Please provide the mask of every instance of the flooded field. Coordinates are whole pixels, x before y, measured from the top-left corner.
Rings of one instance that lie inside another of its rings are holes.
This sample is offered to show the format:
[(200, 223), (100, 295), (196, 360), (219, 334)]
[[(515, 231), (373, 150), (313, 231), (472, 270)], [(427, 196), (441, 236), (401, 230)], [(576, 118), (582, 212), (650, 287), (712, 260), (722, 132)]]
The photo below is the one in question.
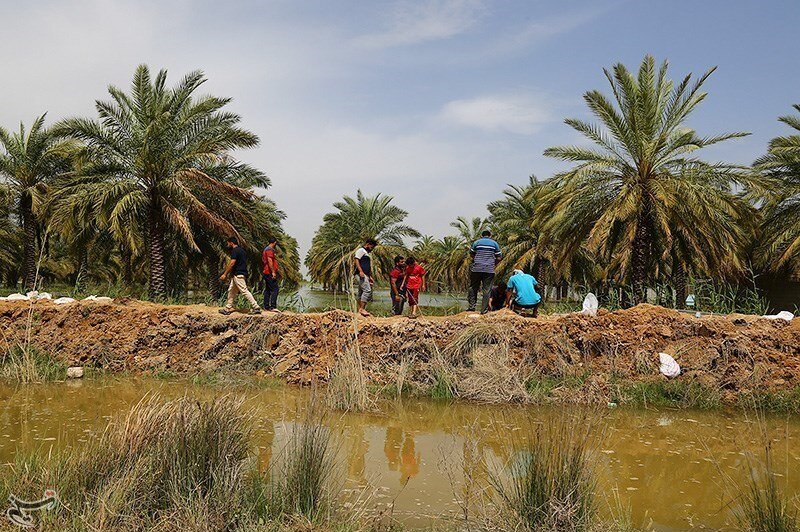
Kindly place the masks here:
[[(330, 423), (337, 437), (344, 487), (369, 495), (368, 504), (376, 508), (393, 507), (393, 514), (410, 527), (424, 527), (437, 519), (456, 518), (462, 512), (461, 503), (475, 490), (486, 486), (490, 471), (508, 466), (520, 451), (518, 435), (540, 423), (551, 423), (563, 416), (563, 408), (488, 406), (413, 400), (384, 403), (377, 414), (331, 414)], [(759, 451), (760, 425), (741, 412), (714, 411), (710, 412), (610, 409), (602, 411), (597, 450), (593, 454), (603, 514), (619, 505), (630, 508), (635, 525), (652, 525), (654, 530), (721, 529), (730, 524), (730, 498), (725, 495), (723, 476), (741, 479), (748, 469), (747, 450)], [(0, 462), (9, 463), (19, 449), (56, 449), (79, 444), (104, 427), (108, 417), (123, 411), (147, 394), (158, 393), (165, 397), (187, 396), (205, 398), (225, 393), (244, 397), (246, 406), (254, 410), (257, 429), (254, 443), (261, 466), (265, 468), (280, 451), (287, 433), (303, 414), (312, 395), (308, 390), (282, 386), (270, 389), (238, 386), (202, 386), (186, 382), (124, 377), (16, 387), (0, 385)], [(775, 441), (775, 460), (781, 483), (792, 497), (800, 493), (798, 474), (800, 426), (797, 419), (767, 418), (766, 427)]]

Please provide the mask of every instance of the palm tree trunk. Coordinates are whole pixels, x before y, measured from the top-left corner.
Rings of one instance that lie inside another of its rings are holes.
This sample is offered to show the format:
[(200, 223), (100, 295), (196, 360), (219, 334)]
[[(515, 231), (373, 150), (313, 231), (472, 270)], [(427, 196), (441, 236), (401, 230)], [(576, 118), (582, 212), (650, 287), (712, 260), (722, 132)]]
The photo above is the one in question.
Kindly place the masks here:
[(122, 276), (123, 284), (128, 287), (133, 285), (134, 281), (133, 267), (132, 262), (133, 258), (131, 252), (126, 245), (120, 243), (119, 251), (122, 264)]
[(23, 198), (21, 206), (21, 212), (24, 234), (24, 263), (23, 265), (24, 279), (23, 283), (26, 290), (34, 290), (36, 283), (36, 225), (29, 199)]
[(646, 301), (646, 291), (647, 271), (651, 246), (651, 237), (649, 230), (650, 211), (651, 207), (649, 198), (646, 194), (643, 198), (643, 204), (642, 209), (637, 218), (637, 226), (632, 245), (632, 260), (631, 264), (632, 286), (633, 292), (632, 296), (634, 305)]
[(82, 246), (79, 252), (79, 264), (75, 282), (75, 287), (76, 291), (81, 292), (85, 289), (86, 282), (86, 278), (88, 274), (88, 254), (85, 246)]
[(687, 282), (686, 271), (682, 262), (677, 257), (673, 257), (673, 279), (676, 301), (676, 308), (681, 309), (685, 308), (685, 303), (687, 296)]
[(213, 299), (218, 300), (221, 298), (223, 290), (222, 284), (219, 278), (220, 276), (219, 260), (214, 253), (209, 251), (207, 253), (205, 258), (208, 275), (208, 289)]
[(164, 229), (160, 217), (157, 204), (154, 201), (149, 210), (148, 219), (148, 244), (149, 266), (149, 294), (151, 298), (156, 299), (163, 298), (166, 293), (166, 275), (164, 259)]

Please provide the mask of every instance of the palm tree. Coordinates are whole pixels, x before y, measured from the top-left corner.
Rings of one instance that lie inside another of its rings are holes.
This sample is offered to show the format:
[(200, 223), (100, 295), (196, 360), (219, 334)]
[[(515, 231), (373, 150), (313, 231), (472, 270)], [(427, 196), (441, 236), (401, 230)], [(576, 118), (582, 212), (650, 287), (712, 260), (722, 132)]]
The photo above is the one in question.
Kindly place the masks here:
[(557, 249), (556, 262), (568, 262), (583, 246), (609, 263), (609, 269), (621, 280), (631, 282), (635, 303), (642, 300), (649, 272), (669, 270), (665, 263), (676, 246), (685, 247), (678, 259), (685, 261), (702, 253), (701, 265), (736, 255), (737, 235), (736, 227), (746, 203), (731, 193), (733, 183), (747, 185), (748, 175), (743, 169), (720, 163), (708, 163), (692, 155), (696, 150), (733, 138), (742, 137), (747, 133), (734, 133), (703, 137), (685, 125), (686, 119), (707, 96), (700, 88), (715, 69), (708, 71), (693, 83), (691, 73), (675, 86), (667, 77), (667, 61), (656, 70), (654, 57), (646, 55), (635, 77), (623, 64), (615, 64), (611, 72), (604, 70), (614, 95), (612, 101), (598, 91), (588, 91), (583, 98), (603, 126), (568, 118), (567, 123), (595, 144), (595, 148), (572, 146), (548, 148), (545, 155), (576, 164), (572, 168), (555, 176), (543, 200), (539, 215), (545, 244)]
[[(776, 180), (778, 184), (769, 196), (763, 209), (765, 213), (761, 227), (764, 236), (762, 250), (765, 265), (775, 270), (786, 268), (796, 275), (800, 269), (800, 116), (789, 115), (780, 117), (780, 121), (794, 129), (797, 133), (772, 139), (769, 144), (768, 153), (755, 161), (754, 165), (768, 176)], [(794, 104), (794, 109), (800, 113), (800, 104)]]
[(25, 288), (31, 290), (35, 289), (37, 256), (36, 249), (36, 242), (40, 232), (37, 218), (45, 202), (51, 181), (60, 174), (69, 170), (71, 155), (74, 149), (74, 142), (59, 140), (52, 130), (44, 126), (45, 114), (35, 119), (27, 132), (21, 123), (19, 131), (12, 134), (0, 127), (0, 178), (6, 188), (6, 193), (20, 219), (23, 232), (23, 275)]
[(343, 288), (351, 271), (352, 255), (367, 238), (374, 238), (380, 243), (374, 253), (374, 269), (376, 277), (380, 278), (383, 271), (388, 271), (394, 255), (406, 251), (404, 239), (419, 237), (419, 232), (403, 223), (408, 213), (392, 204), (393, 198), (382, 194), (370, 197), (366, 196), (359, 190), (355, 198), (345, 195), (342, 201), (334, 203), (335, 212), (328, 213), (323, 218), (323, 223), (317, 230), (305, 260), (310, 276), (313, 281), (322, 283), (326, 288)]
[(248, 188), (235, 184), (238, 180), (266, 187), (270, 182), (262, 173), (237, 161), (230, 156), (231, 149), (255, 147), (259, 143), (256, 135), (239, 127), (240, 116), (221, 110), (231, 100), (210, 96), (195, 96), (196, 91), (206, 81), (201, 71), (189, 73), (173, 88), (166, 87), (167, 71), (162, 69), (153, 80), (147, 66), (141, 64), (135, 72), (130, 95), (110, 85), (111, 102), (96, 101), (99, 120), (73, 118), (60, 122), (56, 128), (59, 135), (76, 138), (86, 144), (88, 161), (83, 168), (72, 191), (90, 198), (98, 206), (99, 222), (107, 226), (119, 241), (124, 243), (134, 255), (146, 246), (149, 269), (149, 290), (151, 297), (163, 297), (168, 290), (165, 257), (168, 236), (195, 253), (201, 251), (194, 238), (195, 228), (201, 227), (217, 235), (238, 233), (226, 217), (231, 211), (210, 207), (198, 198), (197, 190), (203, 190), (224, 202), (245, 202), (254, 200), (254, 195)]

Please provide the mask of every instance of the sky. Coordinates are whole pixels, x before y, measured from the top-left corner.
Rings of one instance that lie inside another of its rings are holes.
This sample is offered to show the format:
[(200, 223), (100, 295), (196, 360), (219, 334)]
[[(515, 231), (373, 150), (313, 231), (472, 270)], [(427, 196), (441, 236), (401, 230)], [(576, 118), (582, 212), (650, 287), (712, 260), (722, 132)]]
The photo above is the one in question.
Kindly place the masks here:
[(323, 216), (344, 195), (388, 193), (409, 214), (407, 222), (426, 235), (445, 236), (456, 216), (486, 216), (485, 204), (499, 197), (508, 184), (524, 184), (531, 173), (544, 179), (566, 166), (542, 155), (547, 146), (585, 143), (563, 120), (568, 117), (591, 119), (581, 95), (592, 88), (610, 93), (602, 70), (620, 61), (635, 70), (645, 54), (669, 60), (673, 79), (719, 67), (705, 86), (710, 94), (688, 122), (702, 135), (745, 130), (753, 135), (706, 150), (707, 159), (748, 164), (762, 152), (770, 138), (787, 131), (776, 119), (800, 101), (799, 0), (752, 1), (748, 0), (613, 0), (609, 1), (481, 0), (306, 1), (106, 0), (0, 0), (0, 29), (5, 45), (0, 64), (0, 124), (11, 129), (47, 111), (49, 122), (68, 116), (94, 115), (94, 100), (107, 98), (107, 85), (128, 88), (136, 65), (146, 62), (153, 71), (166, 67), (173, 82), (191, 70), (202, 69), (209, 79), (201, 92), (234, 98), (229, 108), (243, 117), (242, 125), (260, 136), (260, 147), (235, 154), (266, 172), (273, 182), (267, 193), (287, 215), (284, 228), (298, 239), (304, 255)]

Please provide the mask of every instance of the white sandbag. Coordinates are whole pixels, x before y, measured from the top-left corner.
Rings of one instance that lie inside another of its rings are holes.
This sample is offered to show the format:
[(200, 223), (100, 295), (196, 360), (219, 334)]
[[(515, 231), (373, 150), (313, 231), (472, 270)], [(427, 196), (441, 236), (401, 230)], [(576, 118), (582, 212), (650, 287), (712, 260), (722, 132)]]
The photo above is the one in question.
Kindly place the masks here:
[(793, 313), (788, 311), (782, 311), (777, 314), (773, 315), (765, 315), (762, 317), (773, 320), (781, 319), (787, 321), (791, 321), (794, 317)]
[(83, 301), (96, 301), (97, 297), (98, 296), (92, 295), (90, 295), (83, 299)]
[(9, 301), (26, 301), (30, 299), (30, 297), (29, 296), (17, 293), (14, 293), (7, 296), (6, 300)]
[(594, 294), (590, 292), (586, 296), (583, 302), (582, 310), (582, 314), (590, 316), (596, 316), (598, 308), (598, 302), (597, 298)]
[(38, 298), (39, 292), (35, 290), (34, 290), (26, 293), (26, 296), (30, 299), (34, 299)]
[(58, 305), (71, 303), (76, 301), (76, 300), (70, 297), (61, 297), (54, 300), (53, 299), (53, 303)]
[(42, 300), (52, 300), (52, 295), (49, 293), (45, 292), (41, 292), (37, 294), (37, 299)]
[(100, 302), (111, 302), (114, 300), (110, 297), (104, 296), (97, 296), (95, 300), (95, 301)]
[(668, 354), (664, 353), (659, 353), (660, 365), (660, 372), (667, 377), (672, 378), (679, 376), (681, 372), (680, 366), (673, 357)]

